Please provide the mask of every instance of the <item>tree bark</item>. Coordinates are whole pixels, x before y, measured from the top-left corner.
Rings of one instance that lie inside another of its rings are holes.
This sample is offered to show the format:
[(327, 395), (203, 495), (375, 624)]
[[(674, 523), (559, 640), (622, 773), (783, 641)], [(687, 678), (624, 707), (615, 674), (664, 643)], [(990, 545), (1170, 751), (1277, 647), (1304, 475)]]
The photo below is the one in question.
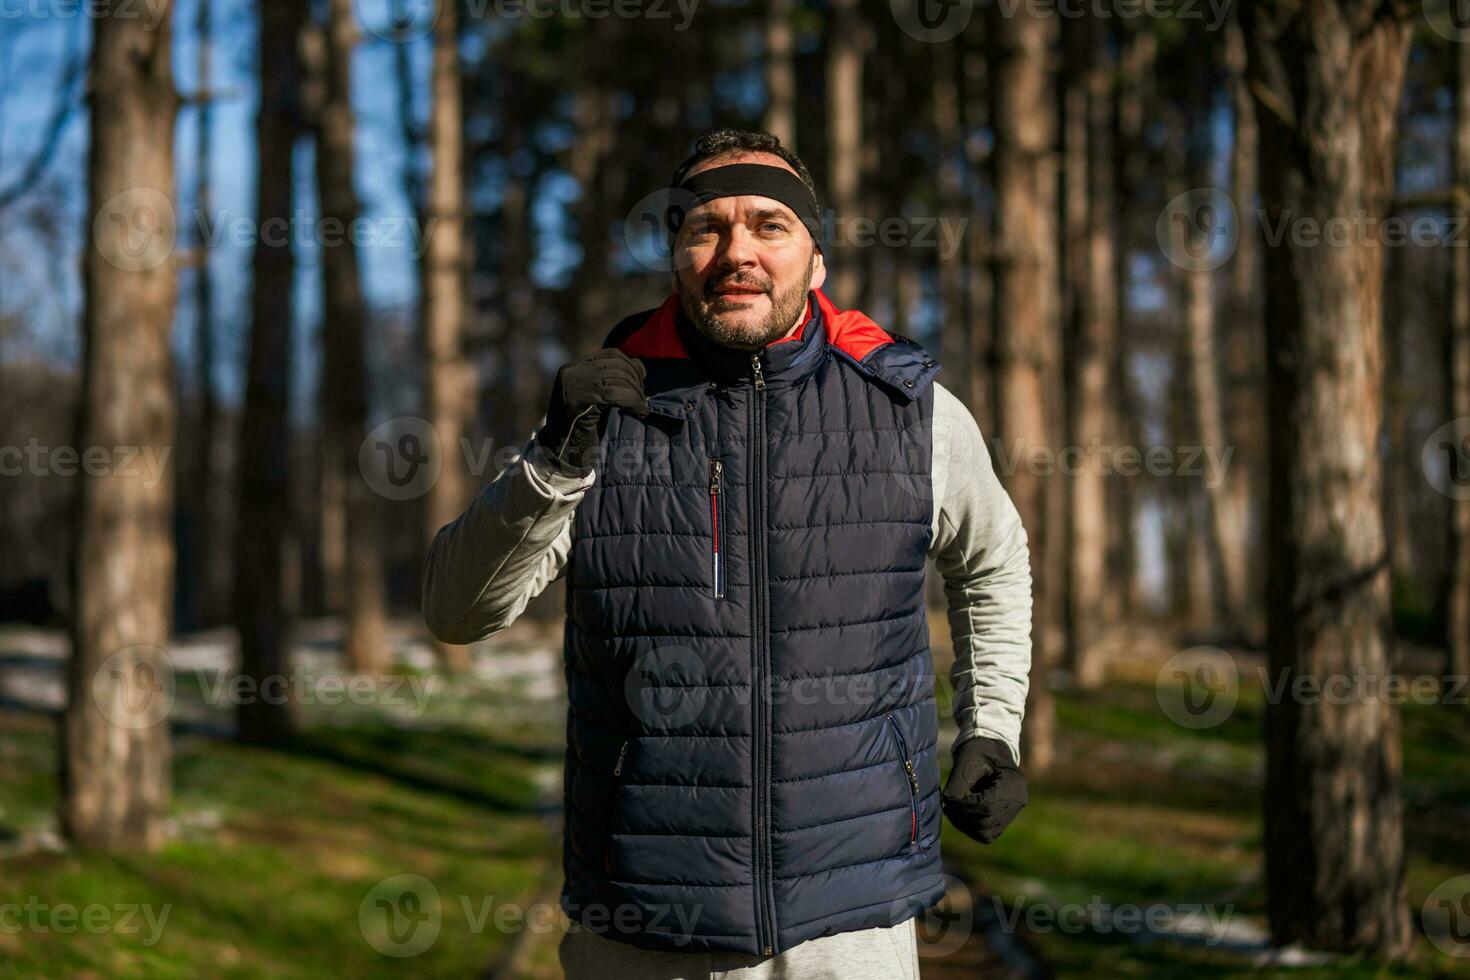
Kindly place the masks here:
[[(1308, 677), (1325, 684), (1335, 678), (1380, 680), (1394, 672), (1379, 442), (1383, 421), (1382, 248), (1374, 239), (1312, 246), (1289, 234), (1265, 250), (1270, 489), (1267, 591), (1268, 657), (1273, 684)], [(1300, 698), (1285, 696), (1266, 707), (1267, 768), (1265, 806), (1266, 877), (1271, 938), (1318, 948), (1402, 953), (1408, 940), (1400, 786), (1401, 764), (1398, 712), (1388, 697)], [(1382, 221), (1392, 195), (1394, 136), (1410, 31), (1407, 10), (1367, 0), (1277, 4), (1251, 0), (1242, 11), (1260, 127), (1260, 189), (1268, 223), (1312, 221), (1321, 229), (1333, 218)]]
[[(455, 0), (439, 0), (438, 18), (435, 22), (429, 136), (433, 167), (429, 185), (428, 234), (423, 260), (425, 393), (429, 421), (439, 440), (442, 464), (439, 478), (430, 489), (426, 501), (428, 539), (457, 517), (468, 502), (470, 479), (460, 441), (467, 436), (475, 408), (475, 373), (465, 354), (463, 338), (467, 314), (463, 113), (458, 52), (458, 8)], [(442, 662), (455, 673), (469, 668), (469, 655), (466, 647), (437, 643)]]
[[(1152, 83), (1157, 55), (1157, 39), (1149, 29), (1128, 28), (1119, 52), (1115, 110), (1115, 153), (1114, 176), (1118, 203), (1117, 242), (1114, 257), (1114, 291), (1117, 315), (1111, 381), (1114, 392), (1114, 444), (1142, 448), (1144, 438), (1139, 399), (1130, 375), (1131, 329), (1132, 319), (1128, 303), (1131, 259), (1140, 236), (1136, 221), (1130, 220), (1135, 213), (1146, 173), (1144, 130), (1153, 96)], [(1110, 537), (1109, 576), (1114, 585), (1105, 598), (1105, 614), (1113, 620), (1130, 617), (1144, 606), (1134, 530), (1138, 503), (1144, 494), (1139, 476), (1115, 479), (1109, 502), (1110, 522), (1116, 532)]]
[[(1459, 676), (1470, 674), (1470, 495), (1450, 498), (1450, 533), (1447, 558), (1449, 572), (1445, 586), (1448, 674)], [(1445, 340), (1444, 412), (1447, 419), (1470, 419), (1470, 242), (1461, 242), (1459, 248), (1452, 249), (1451, 307)], [(1455, 90), (1455, 129), (1453, 156), (1456, 218), (1462, 229), (1470, 222), (1470, 44), (1455, 44), (1456, 65)], [(1453, 462), (1463, 465), (1466, 448), (1462, 445), (1455, 450), (1462, 455)]]
[[(76, 437), (78, 451), (118, 454), (130, 446), (167, 461), (177, 430), (170, 335), (178, 296), (173, 257), (174, 127), (179, 100), (173, 85), (171, 57), (172, 7), (164, 0), (151, 27), (144, 18), (120, 16), (105, 3), (95, 19), (91, 71), (91, 139), (88, 166), (89, 211), (95, 217), (84, 258), (82, 392)], [(152, 850), (162, 842), (170, 788), (171, 740), (168, 720), (172, 680), (167, 655), (172, 616), (175, 557), (172, 535), (173, 479), (146, 479), (133, 467), (106, 467), (86, 467), (78, 474), (72, 578), (75, 603), (67, 677), (69, 698), (62, 725), (60, 822), (66, 835), (80, 847)]]
[(792, 0), (770, 0), (767, 11), (766, 26), (766, 83), (769, 101), (766, 108), (763, 125), (766, 130), (779, 138), (783, 145), (796, 152), (796, 92), (794, 32), (792, 23), (793, 5)]
[(1023, 757), (1032, 772), (1045, 772), (1054, 760), (1055, 709), (1048, 678), (1056, 647), (1057, 593), (1062, 580), (1053, 558), (1057, 485), (1030, 465), (1029, 454), (1052, 447), (1054, 410), (1049, 404), (1058, 386), (1059, 311), (1055, 299), (1058, 282), (1054, 140), (1056, 126), (1050, 61), (1057, 22), (1023, 8), (1013, 16), (996, 15), (993, 24), (996, 46), (993, 120), (997, 131), (994, 155), (995, 229), (994, 322), (1005, 324), (995, 332), (998, 435), (1017, 466), (1001, 473), (1028, 533), (1034, 581), (1033, 661), (1023, 737)]
[[(235, 623), (240, 639), (242, 673), (260, 692), (269, 678), (285, 676), (289, 668), (291, 618), (284, 605), (285, 543), (292, 512), (289, 401), (291, 387), (294, 262), (290, 236), (267, 235), (263, 230), (290, 220), (293, 195), (292, 161), (301, 118), (295, 96), (301, 77), (297, 50), (301, 29), (301, 5), (292, 0), (261, 0), (259, 66), (261, 96), (257, 122), (257, 215), (261, 229), (253, 258), (253, 297), (245, 398), (241, 427), (236, 536)], [(270, 744), (285, 740), (292, 729), (291, 706), (276, 699), (257, 698), (241, 701), (238, 716), (240, 738), (252, 744)]]
[(832, 225), (835, 249), (827, 256), (828, 278), (825, 290), (839, 307), (853, 306), (858, 298), (860, 252), (845, 242), (852, 222), (861, 217), (861, 177), (864, 154), (862, 117), (863, 109), (863, 60), (868, 47), (862, 8), (857, 0), (832, 0), (827, 44), (827, 95), (828, 191), (835, 220)]
[[(965, 305), (963, 350), (967, 352), (967, 360), (961, 367), (956, 391), (975, 416), (986, 438), (993, 436), (994, 400), (994, 375), (992, 331), (993, 281), (990, 226), (978, 209), (969, 208), (966, 215), (965, 244)], [(963, 56), (963, 103), (966, 126), (973, 131), (987, 129), (990, 123), (986, 56), (981, 44), (972, 44), (967, 36)], [(964, 140), (965, 163), (977, 173), (984, 173), (989, 165), (979, 140)]]
[[(1181, 444), (1192, 443), (1208, 451), (1223, 451), (1230, 443), (1220, 379), (1220, 307), (1213, 269), (1175, 268), (1184, 294), (1180, 365), (1187, 386), (1185, 434)], [(1209, 545), (1206, 553), (1193, 559), (1203, 567), (1200, 593), (1192, 606), (1197, 626), (1228, 624), (1233, 629), (1241, 623), (1247, 603), (1246, 535), (1238, 492), (1233, 494), (1230, 479), (1236, 468), (1231, 465), (1220, 482), (1201, 480), (1202, 505), (1194, 507), (1205, 515), (1206, 535), (1191, 532), (1192, 548)], [(1181, 134), (1187, 148), (1184, 170), (1190, 188), (1210, 187), (1210, 167), (1213, 155), (1212, 138), (1206, 122), (1182, 127)], [(1171, 223), (1181, 255), (1208, 255), (1210, 228), (1200, 221)], [(1184, 189), (1182, 183), (1171, 191), (1171, 197)]]
[[(594, 350), (614, 324), (612, 296), (612, 273), (609, 267), (608, 227), (614, 216), (615, 202), (621, 200), (625, 190), (624, 165), (614, 150), (619, 134), (615, 88), (606, 79), (610, 69), (603, 63), (609, 52), (599, 45), (587, 53), (573, 96), (572, 118), (577, 138), (568, 152), (567, 169), (582, 192), (576, 205), (578, 240), (582, 253), (577, 289), (569, 291), (569, 310), (561, 340), (569, 355)], [(620, 38), (620, 29), (615, 19), (609, 22), (610, 44)], [(508, 431), (504, 437), (519, 439), (523, 434)]]
[[(941, 161), (938, 171), (939, 219), (950, 227), (964, 220), (969, 209), (964, 205), (961, 167), (963, 163), (959, 89), (959, 42), (934, 45), (932, 101), (935, 133)], [(946, 343), (941, 355), (949, 357), (956, 367), (956, 395), (962, 398), (967, 397), (965, 368), (973, 363), (973, 355), (965, 342), (970, 338), (963, 319), (966, 307), (963, 255), (959, 250), (947, 255), (941, 247), (936, 257), (938, 265), (944, 328), (942, 340), (957, 339), (956, 350)]]
[[(215, 482), (213, 457), (217, 441), (218, 403), (214, 396), (213, 371), (215, 361), (212, 284), (209, 243), (200, 238), (194, 243), (197, 250), (194, 270), (196, 423), (192, 466), (178, 468), (178, 474), (189, 473), (188, 482), (180, 488), (185, 514), (178, 544), (184, 581), (176, 593), (183, 606), (181, 622), (195, 628), (214, 622), (218, 613), (217, 570), (222, 564), (216, 549), (212, 504)], [(209, 0), (198, 0), (195, 27), (197, 56), (196, 103), (197, 134), (194, 191), (195, 222), (190, 223), (197, 228), (208, 221), (210, 209), (209, 171), (211, 156), (210, 132), (213, 98), (210, 85), (212, 44)]]
[(1225, 58), (1232, 105), (1231, 196), (1238, 213), (1238, 231), (1234, 255), (1230, 259), (1228, 314), (1222, 334), (1226, 392), (1223, 401), (1223, 431), (1233, 454), (1216, 499), (1239, 542), (1238, 568), (1225, 577), (1235, 596), (1231, 623), (1242, 637), (1258, 639), (1261, 633), (1261, 606), (1249, 583), (1261, 580), (1258, 479), (1255, 475), (1264, 466), (1264, 434), (1258, 405), (1249, 394), (1262, 388), (1259, 223), (1256, 216), (1257, 198), (1258, 126), (1246, 76), (1245, 42), (1236, 9), (1227, 20)]
[[(385, 630), (385, 587), (381, 543), (383, 533), (378, 499), (365, 480), (358, 461), (369, 407), (365, 342), (366, 319), (356, 246), (345, 237), (322, 249), (324, 288), (323, 321), (323, 457), (326, 471), (335, 471), (334, 489), (341, 494), (345, 599), (344, 655), (348, 665), (362, 673), (378, 673), (388, 665)], [(358, 38), (353, 0), (330, 0), (322, 47), (322, 106), (316, 129), (316, 166), (322, 218), (345, 230), (351, 227), (361, 213), (354, 187), (354, 121), (350, 99), (350, 59)]]
[(1067, 120), (1067, 173), (1068, 269), (1072, 298), (1067, 365), (1068, 444), (1079, 449), (1080, 468), (1067, 475), (1068, 515), (1067, 660), (1081, 689), (1094, 689), (1102, 683), (1104, 666), (1096, 648), (1108, 582), (1108, 501), (1110, 486), (1096, 451), (1108, 444), (1113, 429), (1111, 387), (1117, 317), (1114, 271), (1113, 181), (1110, 138), (1112, 123), (1112, 76), (1104, 28), (1095, 20), (1071, 24), (1073, 53), (1065, 101)]

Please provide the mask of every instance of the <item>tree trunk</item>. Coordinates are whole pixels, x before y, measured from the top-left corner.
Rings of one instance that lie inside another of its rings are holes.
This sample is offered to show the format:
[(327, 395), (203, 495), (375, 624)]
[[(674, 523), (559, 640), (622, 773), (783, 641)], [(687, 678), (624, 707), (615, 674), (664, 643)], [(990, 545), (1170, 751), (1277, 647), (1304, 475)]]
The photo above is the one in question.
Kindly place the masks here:
[[(388, 665), (385, 631), (385, 588), (379, 501), (365, 480), (358, 460), (369, 407), (365, 347), (366, 317), (355, 244), (345, 238), (321, 250), (324, 285), (323, 324), (323, 470), (335, 472), (334, 489), (341, 494), (345, 600), (344, 656), (348, 665), (362, 673), (378, 673)], [(346, 230), (360, 215), (354, 185), (354, 122), (350, 100), (350, 58), (358, 39), (353, 0), (330, 0), (321, 53), (323, 103), (317, 125), (316, 166), (322, 218)]]
[(769, 95), (763, 123), (765, 130), (778, 137), (783, 145), (795, 152), (796, 144), (796, 92), (794, 32), (792, 23), (793, 5), (792, 0), (769, 0), (766, 23), (766, 83)]
[[(1130, 220), (1136, 213), (1146, 169), (1144, 133), (1152, 92), (1158, 41), (1150, 30), (1126, 29), (1128, 33), (1120, 49), (1116, 90), (1114, 180), (1119, 204), (1113, 274), (1117, 316), (1111, 382), (1114, 392), (1114, 445), (1143, 448), (1144, 433), (1139, 400), (1129, 372), (1130, 338), (1130, 261), (1140, 236), (1136, 221)], [(1106, 615), (1113, 620), (1130, 617), (1144, 606), (1134, 530), (1139, 501), (1144, 495), (1140, 476), (1116, 478), (1109, 499), (1110, 522), (1116, 532), (1110, 537), (1109, 578), (1114, 585), (1105, 598)], [(1148, 231), (1151, 248), (1156, 248), (1151, 227)]]
[(1080, 467), (1066, 476), (1068, 500), (1067, 660), (1081, 689), (1096, 689), (1103, 681), (1103, 665), (1096, 646), (1104, 614), (1104, 597), (1108, 587), (1108, 501), (1110, 486), (1096, 452), (1107, 445), (1114, 430), (1110, 394), (1117, 318), (1114, 273), (1113, 181), (1111, 153), (1112, 91), (1105, 28), (1091, 20), (1070, 25), (1074, 52), (1065, 103), (1067, 122), (1068, 274), (1072, 283), (1067, 380), (1068, 443), (1079, 451)]
[(1226, 24), (1226, 64), (1232, 104), (1231, 193), (1238, 215), (1236, 246), (1230, 263), (1228, 314), (1223, 331), (1225, 388), (1223, 430), (1233, 455), (1216, 499), (1239, 542), (1238, 570), (1226, 574), (1237, 598), (1232, 626), (1245, 638), (1259, 638), (1261, 631), (1261, 603), (1249, 583), (1260, 581), (1260, 568), (1258, 479), (1252, 476), (1264, 467), (1264, 434), (1258, 405), (1250, 393), (1259, 391), (1264, 381), (1261, 363), (1259, 223), (1256, 217), (1258, 136), (1255, 112), (1246, 77), (1245, 41), (1235, 8)]
[[(1448, 570), (1445, 600), (1449, 675), (1461, 676), (1470, 675), (1470, 496), (1460, 487), (1460, 496), (1450, 498), (1450, 533), (1447, 558)], [(1451, 310), (1445, 342), (1444, 412), (1447, 419), (1470, 420), (1470, 243), (1461, 242), (1461, 247), (1452, 249)], [(1462, 229), (1470, 220), (1470, 44), (1456, 44), (1454, 167), (1455, 212)], [(1463, 466), (1466, 446), (1458, 444), (1454, 464)], [(1466, 432), (1463, 420), (1457, 434), (1463, 439)]]
[[(177, 593), (184, 606), (180, 619), (194, 629), (214, 622), (218, 613), (216, 571), (222, 563), (216, 549), (211, 502), (215, 484), (213, 456), (217, 440), (218, 413), (213, 384), (214, 346), (212, 283), (209, 244), (201, 238), (196, 241), (197, 254), (194, 268), (195, 356), (197, 403), (193, 466), (177, 470), (192, 476), (182, 489), (187, 517), (181, 526), (187, 529), (178, 542), (185, 581)], [(196, 113), (197, 138), (194, 204), (197, 220), (191, 223), (197, 228), (208, 220), (210, 209), (209, 171), (211, 156), (210, 132), (214, 94), (210, 91), (212, 43), (209, 0), (198, 0), (196, 19), (197, 78), (196, 83), (197, 108)]]
[[(170, 791), (172, 678), (166, 653), (172, 618), (175, 555), (172, 535), (173, 484), (171, 478), (146, 479), (135, 466), (84, 467), (78, 475), (72, 579), (75, 602), (67, 676), (68, 702), (63, 721), (60, 820), (66, 835), (79, 846), (151, 851), (161, 843)], [(105, 3), (95, 19), (91, 71), (91, 139), (88, 166), (89, 210), (94, 217), (84, 263), (82, 390), (76, 446), (116, 454), (131, 446), (166, 462), (177, 431), (170, 338), (177, 297), (176, 267), (173, 261), (174, 127), (179, 100), (173, 86), (171, 59), (172, 5), (164, 0), (152, 27), (143, 18), (119, 16)]]
[[(578, 240), (582, 253), (577, 289), (568, 291), (570, 314), (566, 318), (561, 343), (570, 355), (595, 348), (611, 328), (613, 306), (607, 230), (613, 214), (613, 202), (621, 199), (624, 188), (619, 177), (623, 164), (613, 151), (619, 132), (615, 89), (604, 81), (601, 60), (606, 51), (599, 46), (587, 55), (589, 63), (578, 66), (583, 74), (572, 97), (576, 140), (569, 150), (567, 168), (581, 192), (577, 205)], [(506, 428), (504, 438), (520, 440), (525, 434)], [(609, 26), (617, 32), (615, 20)]]
[[(1188, 632), (1209, 631), (1215, 626), (1214, 568), (1210, 559), (1209, 519), (1201, 488), (1179, 473), (1153, 478), (1163, 484), (1163, 497), (1168, 501), (1170, 610)], [(1178, 448), (1199, 442), (1200, 414), (1196, 396), (1191, 346), (1192, 325), (1212, 319), (1213, 311), (1208, 274), (1174, 268), (1172, 279), (1176, 330), (1172, 362), (1169, 375), (1169, 402), (1166, 423), (1167, 443)], [(1166, 169), (1176, 176), (1165, 193), (1171, 200), (1185, 189), (1183, 154), (1166, 151)], [(1171, 226), (1171, 243), (1176, 255), (1187, 253), (1187, 234), (1176, 221)], [(1180, 149), (1188, 137), (1182, 129), (1174, 128), (1167, 145)]]
[[(1287, 234), (1265, 250), (1270, 493), (1267, 639), (1271, 681), (1385, 678), (1394, 671), (1379, 442), (1382, 425), (1382, 248), (1373, 239), (1315, 247)], [(1266, 882), (1272, 939), (1320, 948), (1401, 953), (1408, 940), (1400, 786), (1401, 756), (1397, 710), (1389, 697), (1287, 698), (1266, 705), (1267, 770), (1265, 805)], [(1326, 226), (1331, 219), (1382, 220), (1392, 193), (1395, 126), (1410, 33), (1404, 10), (1367, 0), (1275, 5), (1252, 0), (1243, 12), (1260, 127), (1260, 181), (1268, 228), (1284, 220)]]
[[(932, 97), (935, 133), (941, 159), (938, 172), (939, 220), (952, 227), (965, 219), (968, 210), (963, 199), (961, 167), (964, 163), (959, 102), (959, 66), (957, 56), (961, 49), (957, 42), (934, 45), (934, 73)], [(963, 383), (967, 376), (962, 369), (973, 363), (973, 355), (965, 342), (970, 338), (963, 319), (966, 306), (964, 283), (964, 255), (958, 250), (949, 254), (942, 246), (936, 255), (938, 265), (944, 328), (941, 340), (956, 340), (955, 349), (946, 343), (942, 354), (955, 364), (957, 384), (955, 394), (964, 399), (968, 394)]]
[[(234, 609), (241, 650), (242, 675), (251, 679), (258, 692), (269, 678), (286, 676), (289, 668), (291, 618), (284, 606), (285, 544), (291, 516), (291, 439), (289, 401), (291, 387), (294, 262), (290, 236), (260, 235), (253, 258), (252, 320), (239, 454)], [(301, 78), (297, 50), (301, 27), (301, 5), (291, 0), (261, 0), (259, 60), (261, 99), (257, 122), (257, 212), (262, 229), (290, 220), (293, 195), (292, 162), (300, 118), (295, 96)], [(254, 698), (239, 705), (239, 737), (255, 745), (283, 741), (292, 731), (291, 706), (276, 699)]]
[(996, 45), (993, 119), (997, 131), (993, 158), (995, 195), (995, 322), (1007, 325), (995, 335), (997, 363), (997, 424), (1000, 440), (1016, 465), (1001, 472), (1028, 534), (1034, 582), (1033, 661), (1023, 737), (1023, 756), (1030, 770), (1040, 773), (1049, 768), (1054, 756), (1055, 711), (1048, 676), (1055, 649), (1057, 592), (1062, 582), (1052, 559), (1056, 484), (1030, 465), (1030, 453), (1052, 448), (1053, 416), (1048, 402), (1057, 388), (1059, 313), (1055, 300), (1058, 278), (1054, 137), (1056, 127), (1050, 64), (1056, 21), (1023, 8), (1013, 16), (997, 16), (993, 22)]
[[(957, 394), (975, 416), (983, 434), (988, 438), (993, 436), (993, 354), (991, 320), (993, 297), (993, 277), (990, 226), (978, 209), (967, 208), (965, 236), (965, 306), (963, 350), (967, 352), (967, 361), (959, 366)], [(990, 123), (987, 87), (987, 60), (982, 46), (970, 44), (967, 39), (963, 56), (963, 99), (966, 125), (973, 130), (987, 129)], [(983, 173), (989, 165), (979, 141), (964, 140), (966, 164), (977, 173)]]
[[(425, 387), (428, 419), (439, 440), (442, 464), (439, 478), (430, 488), (426, 502), (428, 539), (458, 516), (468, 502), (470, 479), (460, 440), (466, 438), (475, 408), (475, 376), (464, 352), (463, 337), (467, 313), (463, 118), (458, 50), (458, 7), (452, 0), (441, 0), (435, 25), (429, 140), (433, 162), (427, 216), (430, 223), (423, 262)], [(467, 647), (436, 643), (441, 659), (449, 669), (459, 673), (470, 666)]]
[(825, 290), (839, 307), (850, 307), (856, 303), (860, 286), (859, 263), (862, 257), (860, 251), (847, 243), (852, 222), (861, 217), (861, 178), (863, 159), (863, 61), (867, 48), (863, 11), (858, 0), (832, 0), (827, 44), (827, 95), (828, 191), (835, 220), (831, 227), (834, 249), (827, 255), (828, 277)]
[[(1198, 446), (1207, 451), (1222, 451), (1229, 445), (1218, 355), (1221, 343), (1214, 269), (1179, 268), (1175, 269), (1184, 293), (1180, 366), (1186, 380), (1189, 417), (1180, 446)], [(1195, 613), (1199, 625), (1227, 624), (1233, 629), (1241, 623), (1247, 601), (1246, 536), (1238, 496), (1230, 493), (1229, 477), (1235, 466), (1227, 468), (1225, 480), (1200, 479), (1204, 513), (1208, 536), (1193, 533), (1190, 540), (1198, 546), (1208, 541), (1210, 546), (1203, 556), (1204, 582)], [(1207, 124), (1184, 129), (1188, 149), (1185, 180), (1194, 188), (1209, 187), (1212, 141)], [(1172, 222), (1171, 228), (1178, 239), (1175, 253), (1204, 257), (1210, 253), (1209, 235), (1214, 231), (1205, 221)], [(1184, 188), (1180, 186), (1171, 191), (1171, 198)]]

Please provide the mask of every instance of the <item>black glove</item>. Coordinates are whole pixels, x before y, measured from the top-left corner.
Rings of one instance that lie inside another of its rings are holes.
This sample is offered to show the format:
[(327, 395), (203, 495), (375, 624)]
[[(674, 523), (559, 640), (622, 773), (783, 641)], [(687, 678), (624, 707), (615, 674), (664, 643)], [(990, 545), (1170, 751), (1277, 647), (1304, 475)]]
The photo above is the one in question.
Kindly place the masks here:
[(606, 409), (610, 406), (624, 407), (645, 418), (649, 410), (644, 388), (646, 373), (643, 363), (614, 348), (604, 348), (588, 356), (562, 365), (555, 378), (545, 423), (535, 437), (545, 461), (563, 474), (583, 477), (593, 469), (589, 451), (599, 447), (606, 428)]
[(1013, 761), (1009, 748), (997, 739), (976, 736), (961, 742), (955, 754), (954, 765), (941, 795), (942, 810), (954, 826), (969, 837), (987, 845), (997, 839), (1028, 801), (1025, 776)]

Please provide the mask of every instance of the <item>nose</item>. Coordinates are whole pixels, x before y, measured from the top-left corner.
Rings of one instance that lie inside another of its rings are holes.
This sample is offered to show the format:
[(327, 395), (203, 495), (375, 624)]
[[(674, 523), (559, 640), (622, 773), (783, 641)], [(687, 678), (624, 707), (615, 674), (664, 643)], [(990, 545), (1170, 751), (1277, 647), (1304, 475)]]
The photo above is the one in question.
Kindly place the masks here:
[(723, 238), (721, 247), (717, 257), (717, 264), (722, 272), (726, 272), (755, 267), (757, 263), (756, 252), (750, 231), (738, 223), (732, 226), (728, 235)]

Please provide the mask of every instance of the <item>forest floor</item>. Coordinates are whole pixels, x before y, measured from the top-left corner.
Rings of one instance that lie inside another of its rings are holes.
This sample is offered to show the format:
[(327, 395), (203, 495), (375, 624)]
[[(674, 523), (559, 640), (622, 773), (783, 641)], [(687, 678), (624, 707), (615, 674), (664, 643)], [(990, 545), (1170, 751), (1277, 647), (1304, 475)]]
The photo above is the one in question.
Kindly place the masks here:
[[(301, 712), (301, 733), (279, 751), (243, 747), (229, 739), (231, 707), (218, 690), (218, 638), (195, 637), (171, 651), (177, 680), (172, 838), (158, 854), (83, 855), (64, 848), (55, 829), (57, 726), (47, 707), (60, 669), (34, 635), (0, 631), (0, 977), (102, 978), (387, 976), (477, 977), (506, 952), (520, 932), (514, 916), (523, 909), (549, 923), (559, 910), (533, 907), (560, 854), (550, 826), (558, 817), (564, 721), (559, 641), (523, 633), (478, 662), (474, 676), (453, 683), (409, 666), (376, 686), (351, 689), (333, 682), (332, 626), (320, 623), (303, 631), (298, 683), (313, 703)], [(420, 662), (425, 652), (399, 637), (394, 643), (401, 661)]]
[[(1402, 707), (1407, 898), (1415, 937), (1408, 961), (1389, 967), (1356, 957), (1324, 957), (1295, 949), (1271, 950), (1266, 943), (1261, 804), (1265, 759), (1263, 740), (1266, 700), (1280, 686), (1263, 684), (1264, 659), (1258, 654), (1232, 649), (1238, 692), (1233, 708), (1197, 728), (1177, 724), (1161, 707), (1171, 696), (1157, 681), (1180, 647), (1158, 629), (1130, 629), (1110, 636), (1109, 682), (1099, 691), (1058, 690), (1056, 764), (1043, 778), (1030, 778), (1030, 802), (1000, 840), (985, 848), (944, 827), (946, 860), (988, 890), (976, 902), (1060, 977), (1219, 978), (1257, 976), (1299, 978), (1470, 977), (1470, 710), (1465, 706), (1406, 702)], [(1438, 664), (1431, 650), (1407, 653), (1405, 674), (1432, 673)], [(959, 977), (939, 960), (925, 965), (925, 980)], [(1438, 945), (1424, 936), (1427, 914)]]
[[(563, 728), (559, 632), (519, 623), (478, 656), (474, 674), (451, 684), (438, 675), (411, 622), (394, 633), (401, 672), (377, 687), (344, 694), (331, 624), (310, 624), (301, 634), (299, 685), (310, 697), (297, 738), (280, 751), (245, 748), (229, 740), (230, 708), (218, 685), (229, 654), (220, 635), (189, 637), (174, 649), (176, 737), (171, 839), (158, 854), (81, 855), (64, 847), (54, 824), (61, 641), (52, 633), (0, 629), (0, 977), (289, 977), (390, 975), (556, 979), (559, 790)], [(1235, 707), (1214, 725), (1190, 729), (1170, 719), (1155, 681), (1177, 646), (1160, 630), (1134, 629), (1110, 637), (1110, 680), (1099, 693), (1074, 691), (1059, 677), (1057, 763), (1044, 778), (1032, 778), (1031, 803), (998, 843), (983, 848), (944, 828), (952, 900), (921, 920), (923, 980), (987, 977), (1470, 977), (1470, 938), (1440, 935), (1438, 947), (1419, 932), (1422, 917), (1441, 911), (1431, 898), (1470, 902), (1442, 885), (1470, 872), (1470, 710), (1412, 703), (1403, 708), (1408, 896), (1418, 937), (1408, 963), (1384, 968), (1365, 960), (1267, 952), (1261, 872), (1262, 691), (1253, 654), (1233, 650), (1240, 681)], [(942, 744), (948, 745), (945, 617), (933, 614), (941, 693)]]

